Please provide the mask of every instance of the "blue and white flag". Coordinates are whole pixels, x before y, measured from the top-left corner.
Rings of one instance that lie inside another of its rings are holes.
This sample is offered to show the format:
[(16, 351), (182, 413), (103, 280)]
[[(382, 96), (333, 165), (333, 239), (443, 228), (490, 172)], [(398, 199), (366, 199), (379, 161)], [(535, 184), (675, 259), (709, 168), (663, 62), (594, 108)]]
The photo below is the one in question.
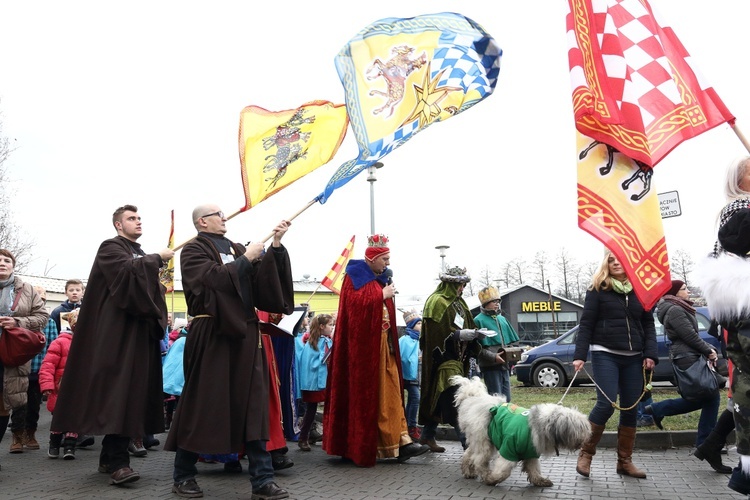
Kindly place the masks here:
[(431, 124), (458, 114), (489, 96), (494, 90), (499, 72), (502, 51), (493, 38), (476, 22), (459, 14), (439, 13), (409, 18), (386, 18), (369, 25), (357, 34), (337, 55), (335, 63), (346, 94), (346, 107), (360, 150), (357, 158), (346, 162), (334, 173), (324, 190), (316, 199), (324, 204), (332, 192)]

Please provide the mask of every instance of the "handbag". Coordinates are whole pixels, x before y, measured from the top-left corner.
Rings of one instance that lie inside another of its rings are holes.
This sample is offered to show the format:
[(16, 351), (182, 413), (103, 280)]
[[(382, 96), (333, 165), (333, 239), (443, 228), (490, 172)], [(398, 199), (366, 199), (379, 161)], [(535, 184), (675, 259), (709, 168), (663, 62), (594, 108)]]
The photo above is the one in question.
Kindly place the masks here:
[(672, 358), (672, 364), (677, 385), (678, 391), (683, 399), (692, 401), (705, 399), (714, 396), (719, 390), (719, 384), (715, 373), (708, 365), (708, 361), (704, 356), (700, 356), (691, 366), (686, 369), (680, 369)]
[(15, 367), (22, 365), (42, 351), (46, 344), (46, 338), (41, 332), (37, 332), (20, 327), (3, 328), (0, 334), (0, 361), (4, 366)]

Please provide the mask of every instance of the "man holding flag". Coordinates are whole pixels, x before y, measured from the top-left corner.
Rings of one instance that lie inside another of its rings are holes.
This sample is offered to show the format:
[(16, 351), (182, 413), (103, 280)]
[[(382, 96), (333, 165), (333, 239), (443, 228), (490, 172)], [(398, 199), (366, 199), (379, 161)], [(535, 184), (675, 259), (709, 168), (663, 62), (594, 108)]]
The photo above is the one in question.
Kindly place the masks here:
[(379, 234), (369, 237), (364, 260), (351, 260), (346, 267), (338, 310), (335, 346), (332, 351), (324, 411), (323, 449), (330, 455), (338, 455), (351, 460), (359, 466), (368, 467), (374, 466), (377, 458), (397, 458), (400, 463), (429, 451), (429, 447), (417, 444), (409, 437), (403, 404), (403, 384), (394, 299), (395, 289), (386, 272), (390, 257), (387, 237)]

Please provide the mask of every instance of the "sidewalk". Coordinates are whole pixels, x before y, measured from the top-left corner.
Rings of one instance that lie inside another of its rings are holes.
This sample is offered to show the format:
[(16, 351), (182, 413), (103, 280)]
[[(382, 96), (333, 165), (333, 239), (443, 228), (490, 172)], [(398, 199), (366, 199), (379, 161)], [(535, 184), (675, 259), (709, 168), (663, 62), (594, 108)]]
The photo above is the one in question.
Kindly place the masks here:
[[(301, 452), (293, 441), (289, 443), (290, 455), (296, 466), (277, 473), (277, 483), (288, 490), (294, 499), (398, 499), (419, 500), (488, 498), (499, 499), (533, 498), (538, 499), (596, 499), (609, 498), (643, 500), (660, 499), (731, 499), (744, 498), (726, 487), (728, 476), (714, 473), (707, 464), (692, 457), (690, 445), (695, 436), (687, 436), (688, 444), (683, 446), (683, 433), (670, 433), (676, 448), (661, 449), (652, 447), (655, 443), (667, 443), (667, 433), (652, 431), (638, 433), (634, 462), (649, 473), (647, 479), (636, 479), (617, 475), (615, 471), (616, 454), (613, 448), (600, 448), (592, 464), (592, 477), (588, 479), (575, 474), (576, 454), (542, 458), (542, 470), (555, 484), (548, 489), (529, 486), (519, 466), (503, 484), (493, 487), (463, 478), (460, 473), (461, 447), (456, 441), (442, 441), (447, 451), (442, 454), (430, 454), (399, 464), (394, 460), (381, 461), (374, 468), (361, 468), (326, 454), (316, 444), (311, 452)], [(51, 416), (43, 407), (38, 437), (43, 449), (14, 455), (8, 453), (10, 435), (8, 431), (0, 447), (0, 500), (46, 499), (179, 499), (171, 491), (173, 453), (160, 450), (151, 450), (145, 458), (131, 458), (131, 466), (141, 474), (141, 481), (119, 487), (108, 485), (108, 475), (96, 472), (102, 437), (90, 449), (78, 450), (75, 461), (51, 460), (46, 455), (46, 444)], [(197, 479), (207, 499), (231, 499), (250, 498), (251, 490), (247, 474), (229, 474), (224, 472), (221, 464), (198, 464), (199, 472)], [(726, 465), (735, 465), (739, 456), (733, 451), (723, 458)], [(158, 435), (163, 444), (166, 435)]]

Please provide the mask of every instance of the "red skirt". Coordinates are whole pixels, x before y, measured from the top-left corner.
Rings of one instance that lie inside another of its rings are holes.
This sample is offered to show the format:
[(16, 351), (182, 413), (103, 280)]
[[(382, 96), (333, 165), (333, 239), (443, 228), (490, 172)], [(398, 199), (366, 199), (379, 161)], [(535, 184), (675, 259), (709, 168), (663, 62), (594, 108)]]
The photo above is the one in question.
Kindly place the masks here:
[(325, 401), (325, 390), (313, 391), (306, 391), (302, 390), (302, 398), (303, 402), (310, 403), (320, 403)]

